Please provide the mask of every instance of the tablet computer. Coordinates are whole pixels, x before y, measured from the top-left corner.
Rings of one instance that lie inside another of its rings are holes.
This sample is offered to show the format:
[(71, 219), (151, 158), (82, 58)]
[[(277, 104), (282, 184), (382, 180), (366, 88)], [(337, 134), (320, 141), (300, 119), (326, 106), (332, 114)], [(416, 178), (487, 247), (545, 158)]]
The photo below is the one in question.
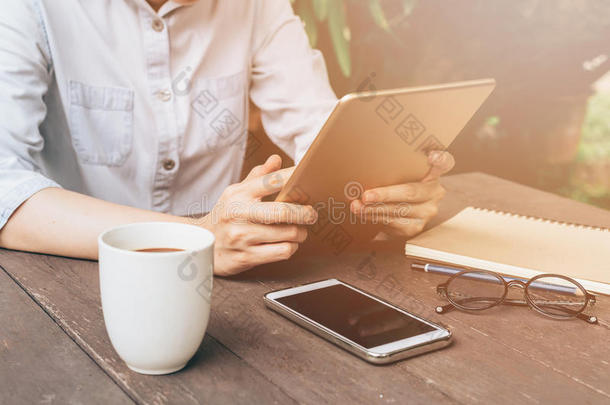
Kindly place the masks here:
[(420, 181), (430, 169), (426, 155), (432, 150), (444, 150), (450, 145), (495, 87), (495, 79), (478, 80), (430, 86), (365, 92), (348, 94), (340, 99), (312, 144), (275, 200), (312, 205), (319, 213), (318, 221), (310, 230), (310, 240), (335, 253), (339, 253), (355, 240), (368, 240), (380, 228), (379, 224), (367, 224), (360, 218), (350, 213), (349, 206), (351, 200), (359, 198), (363, 191), (371, 188)]

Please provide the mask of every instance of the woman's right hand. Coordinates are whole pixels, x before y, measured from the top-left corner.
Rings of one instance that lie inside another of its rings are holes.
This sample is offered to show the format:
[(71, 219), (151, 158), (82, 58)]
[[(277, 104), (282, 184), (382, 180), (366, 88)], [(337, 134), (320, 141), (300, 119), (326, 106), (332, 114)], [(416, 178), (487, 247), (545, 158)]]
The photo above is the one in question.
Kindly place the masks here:
[(304, 225), (314, 224), (317, 219), (317, 212), (310, 206), (278, 202), (261, 202), (263, 197), (276, 193), (284, 186), (294, 168), (281, 169), (282, 159), (277, 155), (271, 155), (264, 164), (255, 167), (243, 181), (227, 187), (210, 213), (205, 217), (202, 225), (214, 233), (216, 238), (215, 247), (215, 274), (225, 276), (237, 274), (257, 265), (289, 259), (307, 237), (307, 231)]

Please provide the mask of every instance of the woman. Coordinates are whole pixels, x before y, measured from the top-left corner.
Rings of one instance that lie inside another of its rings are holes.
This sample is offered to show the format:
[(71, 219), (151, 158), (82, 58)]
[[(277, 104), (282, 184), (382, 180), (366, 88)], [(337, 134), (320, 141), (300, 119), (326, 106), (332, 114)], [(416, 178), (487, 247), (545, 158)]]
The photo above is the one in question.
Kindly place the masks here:
[[(260, 201), (279, 190), (292, 169), (281, 169), (281, 158), (273, 155), (237, 184), (245, 150), (248, 96), (261, 110), (263, 126), (271, 139), (297, 161), (303, 156), (336, 101), (321, 54), (310, 48), (300, 20), (293, 14), (288, 0), (226, 1), (101, 0), (93, 2), (38, 0), (4, 1), (0, 25), (0, 247), (92, 259), (97, 258), (97, 236), (103, 229), (124, 223), (143, 221), (193, 222), (184, 216), (197, 206), (201, 212), (213, 212), (197, 223), (216, 234), (215, 272), (220, 275), (235, 274), (256, 265), (289, 258), (308, 235), (304, 226), (316, 221), (313, 207)], [(372, 203), (391, 214), (399, 203), (411, 203), (410, 222), (393, 216), (386, 226), (386, 233), (403, 237), (415, 235), (435, 213), (444, 192), (437, 178), (452, 168), (454, 159), (447, 153), (432, 153), (433, 169), (422, 183), (397, 185), (364, 192), (362, 199), (352, 202), (352, 211), (366, 215)]]

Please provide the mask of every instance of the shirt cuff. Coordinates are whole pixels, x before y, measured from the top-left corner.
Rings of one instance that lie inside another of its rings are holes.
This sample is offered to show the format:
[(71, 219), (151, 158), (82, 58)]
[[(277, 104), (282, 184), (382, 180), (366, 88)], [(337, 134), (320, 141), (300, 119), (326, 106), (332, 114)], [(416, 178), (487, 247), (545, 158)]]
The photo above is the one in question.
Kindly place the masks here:
[(34, 194), (43, 189), (51, 187), (62, 188), (59, 184), (52, 180), (47, 178), (40, 174), (32, 172), (33, 176), (27, 180), (23, 181), (0, 197), (0, 229), (2, 229), (12, 214), (20, 205)]

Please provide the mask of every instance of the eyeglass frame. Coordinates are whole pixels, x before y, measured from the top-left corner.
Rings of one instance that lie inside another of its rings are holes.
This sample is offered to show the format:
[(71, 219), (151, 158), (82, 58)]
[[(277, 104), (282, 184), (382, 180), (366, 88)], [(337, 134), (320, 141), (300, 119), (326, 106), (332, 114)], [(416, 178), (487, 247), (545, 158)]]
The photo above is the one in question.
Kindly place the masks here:
[[(443, 283), (439, 284), (436, 290), (439, 295), (444, 296), (449, 302), (449, 304), (435, 307), (435, 312), (442, 314), (455, 308), (467, 312), (473, 312), (485, 310), (504, 304), (518, 306), (526, 306), (545, 316), (559, 320), (581, 319), (591, 324), (598, 324), (597, 317), (583, 313), (588, 306), (591, 307), (596, 303), (596, 296), (588, 292), (580, 283), (573, 279), (564, 275), (549, 273), (540, 274), (530, 278), (525, 282), (519, 279), (512, 279), (508, 281), (499, 273), (487, 270), (466, 269), (453, 275)], [(578, 311), (574, 311), (574, 315), (562, 316), (545, 312), (534, 303), (528, 293), (528, 288), (532, 282), (544, 277), (551, 277), (563, 279), (575, 285), (584, 293), (585, 299), (584, 306)], [(452, 299), (447, 292), (447, 288), (452, 281), (466, 273), (482, 273), (490, 275), (502, 281), (504, 286), (504, 293), (496, 302), (489, 306), (481, 308), (468, 308), (459, 304)], [(513, 285), (523, 288), (523, 294), (525, 298), (525, 302), (512, 299), (506, 299), (509, 289)]]

